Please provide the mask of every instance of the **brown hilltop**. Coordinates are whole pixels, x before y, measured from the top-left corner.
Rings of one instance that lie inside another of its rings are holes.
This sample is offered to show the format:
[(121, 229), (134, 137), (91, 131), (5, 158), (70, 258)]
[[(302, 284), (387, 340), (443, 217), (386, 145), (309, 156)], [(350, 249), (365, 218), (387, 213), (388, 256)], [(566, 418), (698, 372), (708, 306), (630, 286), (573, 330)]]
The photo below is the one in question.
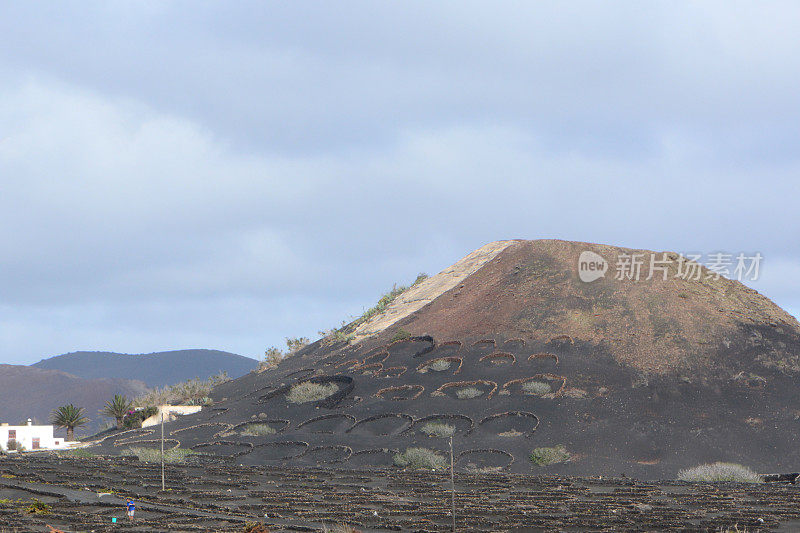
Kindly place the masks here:
[[(715, 277), (703, 266), (699, 281), (676, 278), (678, 253), (665, 252), (671, 261), (666, 282), (657, 271), (651, 280), (646, 280), (651, 253), (661, 260), (664, 253), (595, 244), (556, 240), (510, 241), (490, 260), (412, 315), (391, 325), (390, 332), (400, 328), (417, 335), (429, 334), (439, 339), (494, 335), (546, 341), (563, 336), (603, 347), (620, 362), (639, 370), (659, 373), (726, 369), (719, 355), (738, 342), (759, 342), (756, 326), (769, 326), (779, 333), (798, 335), (800, 328), (797, 320), (765, 297), (737, 281)], [(609, 268), (604, 278), (588, 283), (579, 280), (577, 267), (579, 255), (587, 249), (608, 260)], [(621, 254), (645, 254), (640, 281), (617, 280), (615, 266)], [(783, 347), (769, 345), (760, 356), (765, 365), (798, 367), (797, 353), (781, 352)]]

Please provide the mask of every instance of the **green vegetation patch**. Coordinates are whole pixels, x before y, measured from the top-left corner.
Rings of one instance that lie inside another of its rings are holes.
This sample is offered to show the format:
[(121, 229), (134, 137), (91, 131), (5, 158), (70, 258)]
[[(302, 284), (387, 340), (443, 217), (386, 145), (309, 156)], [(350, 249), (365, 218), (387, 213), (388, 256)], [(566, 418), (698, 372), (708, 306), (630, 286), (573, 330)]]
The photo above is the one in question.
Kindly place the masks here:
[(757, 483), (762, 481), (761, 477), (746, 466), (734, 463), (716, 462), (717, 463), (699, 465), (695, 467), (682, 470), (678, 473), (678, 480), (697, 482), (734, 482)]
[(393, 459), (396, 466), (406, 468), (439, 470), (447, 468), (447, 461), (444, 456), (433, 450), (425, 448), (413, 447), (407, 448), (405, 452), (395, 454)]
[(530, 458), (531, 462), (536, 466), (545, 466), (570, 461), (571, 455), (562, 444), (552, 447), (542, 447), (534, 449), (531, 453)]

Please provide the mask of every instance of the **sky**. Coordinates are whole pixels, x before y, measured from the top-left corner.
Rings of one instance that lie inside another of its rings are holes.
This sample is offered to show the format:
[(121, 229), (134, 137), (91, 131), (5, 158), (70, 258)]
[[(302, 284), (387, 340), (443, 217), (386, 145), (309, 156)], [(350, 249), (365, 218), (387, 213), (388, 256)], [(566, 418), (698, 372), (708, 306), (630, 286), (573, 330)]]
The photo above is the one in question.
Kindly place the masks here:
[(691, 2), (218, 2), (92, 1), (45, 3), (0, 1), (0, 363), (25, 364), (78, 349), (138, 353), (187, 348), (215, 348), (257, 358), (286, 337), (311, 336), (360, 314), (394, 284), (410, 283), (419, 272), (436, 273), (487, 242), (512, 238), (558, 238), (656, 250), (762, 253), (761, 279), (748, 283), (796, 316), (800, 313), (800, 54), (796, 53), (799, 3)]

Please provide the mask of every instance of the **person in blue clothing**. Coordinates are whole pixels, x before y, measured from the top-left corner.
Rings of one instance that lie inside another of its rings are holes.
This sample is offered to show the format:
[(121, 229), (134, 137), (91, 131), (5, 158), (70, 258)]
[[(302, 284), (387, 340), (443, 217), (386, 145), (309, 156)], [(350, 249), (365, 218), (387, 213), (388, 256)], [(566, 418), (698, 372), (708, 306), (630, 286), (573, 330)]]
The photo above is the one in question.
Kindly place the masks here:
[(130, 520), (133, 520), (135, 511), (135, 505), (131, 498), (127, 498), (127, 515)]

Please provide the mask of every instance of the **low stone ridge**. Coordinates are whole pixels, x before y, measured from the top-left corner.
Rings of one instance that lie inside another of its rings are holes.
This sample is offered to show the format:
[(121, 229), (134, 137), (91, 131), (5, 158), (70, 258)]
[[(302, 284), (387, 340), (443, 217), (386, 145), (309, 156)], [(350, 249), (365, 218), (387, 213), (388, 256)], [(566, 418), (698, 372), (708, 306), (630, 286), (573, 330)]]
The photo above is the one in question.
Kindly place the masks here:
[[(612, 274), (588, 284), (577, 278), (577, 261), (582, 250), (594, 251), (613, 265), (622, 254), (651, 252), (564, 241), (504, 241), (492, 258), (421, 307), (356, 342), (317, 341), (268, 372), (251, 373), (214, 389), (215, 406), (167, 425), (167, 433), (184, 447), (199, 447), (221, 464), (332, 465), (343, 468), (393, 468), (393, 455), (415, 446), (448, 455), (448, 439), (420, 432), (421, 423), (453, 421), (457, 470), (473, 472), (506, 472), (575, 475), (626, 475), (645, 479), (674, 478), (680, 469), (714, 461), (743, 463), (760, 472), (794, 471), (800, 463), (800, 450), (793, 444), (800, 435), (799, 385), (800, 324), (765, 297), (735, 281), (716, 279), (701, 267), (701, 280), (616, 280)], [(337, 388), (327, 397), (299, 403), (287, 400), (294, 385), (307, 382)], [(248, 421), (286, 420), (274, 433), (253, 437), (240, 436), (227, 430)], [(542, 466), (530, 460), (533, 449), (563, 447), (562, 459)], [(98, 446), (98, 451), (116, 451), (109, 439)], [(207, 447), (219, 441), (253, 446)], [(402, 331), (402, 340), (391, 342)]]

